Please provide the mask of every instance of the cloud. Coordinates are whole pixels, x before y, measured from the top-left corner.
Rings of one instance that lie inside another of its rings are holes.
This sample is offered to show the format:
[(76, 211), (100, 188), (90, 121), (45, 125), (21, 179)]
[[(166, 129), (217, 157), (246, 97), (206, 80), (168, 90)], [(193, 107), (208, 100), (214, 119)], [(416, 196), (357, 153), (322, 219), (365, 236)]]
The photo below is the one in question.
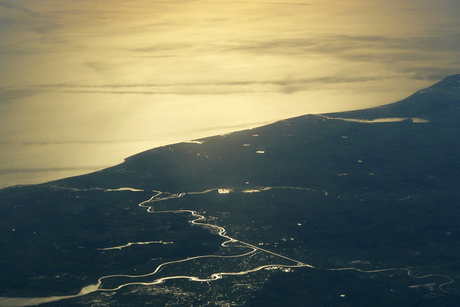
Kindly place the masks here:
[(325, 84), (360, 83), (374, 81), (380, 81), (388, 79), (390, 77), (374, 75), (357, 77), (349, 76), (339, 76), (303, 78), (289, 78), (269, 80), (235, 81), (207, 82), (195, 82), (163, 84), (159, 83), (155, 84), (112, 84), (94, 85), (50, 84), (43, 84), (11, 90), (4, 89), (0, 89), (0, 97), (4, 97), (10, 99), (14, 99), (51, 91), (71, 93), (91, 93), (125, 95), (129, 94), (140, 95), (229, 95), (245, 93), (265, 93), (276, 92), (288, 94), (296, 92), (308, 90), (312, 85)]
[(286, 5), (316, 5), (312, 3), (307, 3), (291, 2), (263, 2), (266, 4), (283, 5), (283, 6)]
[(5, 3), (5, 1), (1, 1), (3, 2), (0, 2), (0, 6), (4, 7), (8, 9), (16, 10), (22, 12), (23, 12), (31, 16), (39, 16), (37, 13), (33, 11), (19, 5), (17, 5), (16, 1), (14, 5), (12, 4)]
[(0, 88), (0, 105), (7, 101), (7, 100), (18, 99), (38, 94), (42, 92), (44, 92), (43, 91), (31, 89), (5, 89)]
[(384, 51), (392, 53), (401, 50), (415, 52), (420, 59), (428, 58), (420, 51), (457, 51), (460, 47), (460, 39), (458, 36), (438, 37), (420, 37), (416, 38), (410, 37), (397, 38), (388, 36), (346, 35), (329, 35), (307, 38), (302, 38), (296, 37), (292, 38), (272, 39), (248, 41), (242, 41), (229, 47), (228, 50), (246, 51), (251, 52), (258, 53), (268, 52), (273, 54), (306, 56), (311, 53), (330, 54), (338, 55), (352, 59), (363, 60), (361, 59), (375, 60), (376, 51)]
[(288, 38), (241, 42), (228, 48), (229, 51), (249, 52), (255, 54), (269, 54), (287, 57), (307, 58), (313, 56), (327, 56), (351, 63), (355, 62), (360, 64), (367, 63), (374, 65), (378, 63), (396, 73), (411, 74), (413, 79), (438, 80), (448, 75), (454, 74), (459, 69), (460, 61), (460, 35), (449, 35), (438, 37), (402, 37), (355, 35), (333, 35), (313, 38)]

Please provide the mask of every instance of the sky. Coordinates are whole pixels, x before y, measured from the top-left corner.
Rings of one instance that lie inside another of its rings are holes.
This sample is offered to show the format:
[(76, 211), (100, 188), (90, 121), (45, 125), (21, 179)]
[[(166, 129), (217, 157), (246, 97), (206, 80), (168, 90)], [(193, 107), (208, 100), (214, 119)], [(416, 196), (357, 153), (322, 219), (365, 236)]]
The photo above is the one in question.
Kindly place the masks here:
[(126, 157), (151, 148), (256, 127), (283, 119), (307, 114), (334, 112), (366, 108), (395, 102), (450, 75), (460, 73), (460, 0), (306, 0), (268, 1), (106, 0), (0, 0), (0, 188), (12, 185), (37, 183), (95, 171), (121, 163)]

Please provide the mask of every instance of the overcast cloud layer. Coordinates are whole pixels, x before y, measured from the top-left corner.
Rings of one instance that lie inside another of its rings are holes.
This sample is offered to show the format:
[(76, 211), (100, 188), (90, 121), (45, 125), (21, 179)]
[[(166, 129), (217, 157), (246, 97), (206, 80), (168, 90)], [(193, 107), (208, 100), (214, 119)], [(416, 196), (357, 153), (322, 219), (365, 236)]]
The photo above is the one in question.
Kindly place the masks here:
[(0, 188), (11, 184), (34, 183), (92, 171), (122, 162), (123, 158), (149, 148), (262, 125), (281, 119), (305, 114), (359, 109), (394, 102), (449, 75), (460, 73), (460, 2), (456, 0), (368, 0), (340, 1), (336, 0), (308, 1), (219, 1), (91, 0), (0, 0)]

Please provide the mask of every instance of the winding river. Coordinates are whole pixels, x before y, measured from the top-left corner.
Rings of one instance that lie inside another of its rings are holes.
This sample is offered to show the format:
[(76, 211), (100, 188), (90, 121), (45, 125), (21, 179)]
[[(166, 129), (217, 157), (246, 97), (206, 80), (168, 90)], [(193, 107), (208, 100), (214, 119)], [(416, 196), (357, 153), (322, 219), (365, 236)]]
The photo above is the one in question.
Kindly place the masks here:
[[(229, 236), (223, 227), (205, 222), (206, 216), (192, 210), (173, 210), (155, 211), (153, 203), (175, 198), (180, 198), (188, 194), (205, 194), (216, 190), (222, 194), (234, 192), (232, 189), (220, 189), (216, 188), (200, 192), (193, 192), (174, 194), (169, 194), (154, 190), (154, 195), (149, 199), (138, 204), (139, 207), (146, 208), (146, 212), (155, 214), (168, 213), (186, 214), (191, 216), (190, 224), (201, 227), (216, 233), (227, 240), (222, 243), (223, 247), (230, 248), (247, 249), (243, 253), (232, 255), (205, 255), (187, 258), (163, 263), (157, 266), (155, 270), (149, 273), (141, 275), (109, 275), (100, 277), (97, 283), (86, 286), (77, 294), (64, 296), (38, 297), (29, 298), (11, 297), (0, 297), (0, 307), (13, 307), (32, 306), (74, 298), (97, 292), (113, 292), (129, 286), (151, 286), (163, 283), (168, 280), (181, 279), (188, 280), (192, 282), (214, 282), (225, 276), (243, 275), (267, 269), (283, 269), (287, 271), (293, 268), (308, 268), (315, 269), (314, 266), (237, 239)], [(217, 271), (205, 277), (182, 275), (173, 275), (155, 278), (158, 273), (169, 267), (202, 259), (231, 259), (247, 257), (258, 253), (264, 253), (279, 259), (284, 264), (266, 264), (255, 266), (249, 269), (232, 272), (225, 272)], [(323, 270), (335, 271), (354, 270), (363, 273), (373, 273), (404, 270), (412, 278), (421, 279), (432, 277), (442, 277), (447, 281), (439, 285), (439, 290), (448, 293), (443, 287), (454, 282), (454, 279), (438, 274), (432, 274), (421, 276), (415, 276), (409, 268), (393, 268), (367, 271), (352, 267), (327, 269)], [(121, 246), (106, 247), (97, 249), (103, 251), (124, 249), (136, 245), (159, 244), (169, 244), (173, 242), (153, 241), (146, 242), (130, 242)], [(313, 191), (307, 188), (291, 187), (265, 187), (260, 189), (240, 191), (244, 193), (255, 193), (273, 189), (292, 189)], [(103, 286), (109, 281), (118, 279), (126, 281), (114, 287)], [(130, 188), (107, 189), (105, 192), (127, 191), (136, 192), (142, 191)], [(320, 191), (326, 195), (326, 191)], [(142, 279), (150, 279), (143, 282)]]

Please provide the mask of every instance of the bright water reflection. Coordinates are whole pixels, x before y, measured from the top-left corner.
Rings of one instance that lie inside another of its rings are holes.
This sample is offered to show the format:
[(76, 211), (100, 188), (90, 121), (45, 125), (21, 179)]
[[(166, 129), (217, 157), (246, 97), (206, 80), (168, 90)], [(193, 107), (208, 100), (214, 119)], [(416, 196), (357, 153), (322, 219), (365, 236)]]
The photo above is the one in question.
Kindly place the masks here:
[(261, 125), (281, 119), (305, 114), (356, 109), (389, 103), (400, 99), (448, 75), (458, 73), (460, 58), (460, 5), (458, 1), (354, 1), (352, 5), (343, 1), (291, 1), (284, 3), (253, 1), (119, 1), (57, 1), (1, 0), (0, 8), (0, 187), (18, 183), (33, 183), (84, 173), (121, 162), (123, 158), (149, 148)]

